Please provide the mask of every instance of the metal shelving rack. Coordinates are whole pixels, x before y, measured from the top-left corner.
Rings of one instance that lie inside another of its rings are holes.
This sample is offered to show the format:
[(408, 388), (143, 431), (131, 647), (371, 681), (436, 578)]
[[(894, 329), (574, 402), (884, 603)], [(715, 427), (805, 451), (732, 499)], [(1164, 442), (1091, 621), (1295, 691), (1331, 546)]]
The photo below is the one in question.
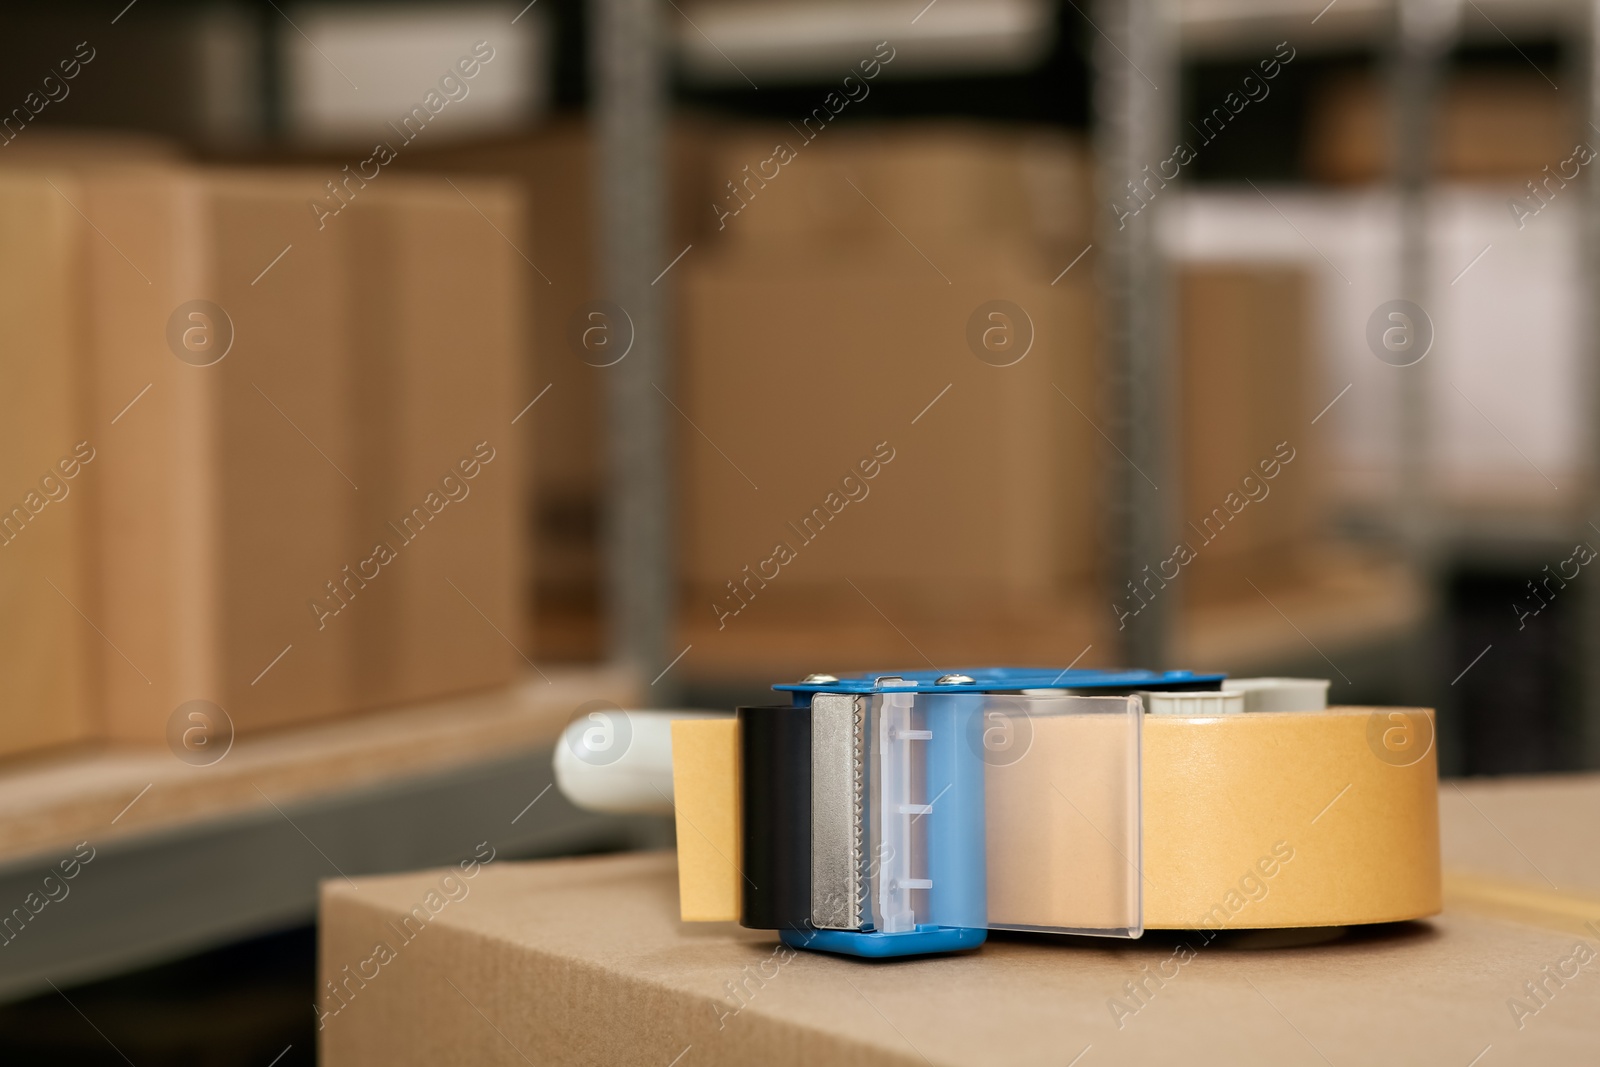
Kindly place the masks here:
[[(648, 285), (648, 277), (663, 261), (665, 40), (658, 0), (589, 0), (596, 33), (596, 84), (600, 126), (606, 278), (635, 319), (636, 351), (613, 383), (611, 414), (616, 444), (610, 513), (617, 518), (608, 548), (613, 655), (644, 665), (665, 663), (674, 607), (668, 519), (668, 431), (652, 386), (670, 365), (661, 293)], [(1178, 121), (1180, 55), (1223, 55), (1290, 37), (1297, 46), (1375, 49), (1386, 57), (1395, 106), (1396, 188), (1401, 202), (1400, 289), (1412, 299), (1426, 303), (1428, 172), (1423, 152), (1436, 89), (1463, 10), (1458, 0), (1344, 0), (1317, 10), (1316, 3), (1235, 4), (1189, 0), (1100, 0), (1086, 10), (1093, 25), (1093, 133), (1100, 195), (1115, 198), (1163, 152)], [(1161, 558), (1178, 522), (1175, 494), (1151, 488), (1176, 482), (1170, 300), (1156, 227), (1163, 205), (1159, 197), (1124, 229), (1109, 219), (1098, 234), (1108, 286), (1108, 344), (1113, 434), (1127, 459), (1114, 455), (1116, 492), (1109, 520), (1118, 590), (1142, 577), (1145, 563)], [(1441, 571), (1447, 548), (1428, 492), (1430, 443), (1424, 361), (1402, 380), (1398, 541), (1429, 586)], [(1588, 115), (1600, 129), (1600, 2), (1483, 0), (1472, 5), (1504, 39), (1552, 33), (1581, 46), (1588, 83)], [(1179, 603), (1172, 595), (1156, 599), (1125, 632), (1120, 658), (1148, 665), (1171, 665)], [(1600, 764), (1600, 656), (1584, 656), (1583, 734), (1587, 764)], [(1586, 267), (1591, 287), (1600, 286), (1600, 183), (1591, 182)], [(1600, 648), (1600, 591), (1585, 598), (1583, 648)], [(1589, 387), (1594, 424), (1600, 424), (1600, 372)], [(1589, 489), (1587, 512), (1600, 528), (1600, 491)], [(1600, 312), (1591, 311), (1590, 337), (1600, 337)]]
[[(1298, 44), (1372, 48), (1386, 58), (1394, 117), (1394, 184), (1399, 206), (1399, 293), (1427, 307), (1429, 292), (1428, 208), (1431, 179), (1427, 154), (1435, 102), (1450, 49), (1467, 34), (1466, 17), (1475, 19), (1471, 31), (1494, 43), (1541, 37), (1565, 41), (1581, 59), (1571, 66), (1585, 76), (1587, 129), (1600, 131), (1600, 4), (1589, 0), (1547, 0), (1522, 4), (1507, 0), (1473, 0), (1470, 12), (1462, 0), (1349, 0), (1338, 5), (1239, 4), (1186, 2), (1180, 10), (1181, 34), (1213, 53), (1289, 35)], [(1427, 387), (1433, 370), (1425, 360), (1405, 369), (1400, 384), (1399, 488), (1395, 504), (1397, 541), (1427, 590), (1426, 631), (1436, 634), (1441, 617), (1436, 591), (1450, 557), (1465, 546), (1443, 526), (1445, 519), (1432, 495), (1429, 457), (1434, 446)], [(1600, 766), (1600, 655), (1600, 590), (1591, 583), (1583, 595), (1577, 654), (1582, 667), (1582, 695), (1574, 730), (1585, 766)], [(1585, 285), (1592, 294), (1600, 286), (1600, 181), (1589, 181), (1584, 246)], [(1590, 359), (1586, 409), (1591, 427), (1600, 424), (1600, 313), (1593, 300), (1584, 302)], [(1442, 691), (1443, 649), (1425, 644), (1411, 664), (1417, 675), (1406, 684), (1420, 699), (1435, 700)], [(1547, 521), (1497, 527), (1490, 535), (1502, 548), (1520, 539), (1545, 545), (1556, 534)], [(1600, 440), (1591, 440), (1591, 472), (1584, 490), (1585, 516), (1600, 530)], [(1126, 110), (1136, 118), (1144, 113), (1122, 100), (1098, 113)], [(1131, 544), (1141, 536), (1132, 517), (1123, 535)], [(1096, 84), (1112, 94), (1124, 86), (1113, 78)], [(1138, 440), (1136, 423), (1130, 448), (1149, 447)], [(1132, 353), (1121, 354), (1130, 369), (1138, 365)], [(1172, 107), (1176, 98), (1163, 95), (1159, 103)], [(1162, 0), (1127, 0), (1157, 7)], [(1566, 533), (1581, 537), (1582, 525)]]

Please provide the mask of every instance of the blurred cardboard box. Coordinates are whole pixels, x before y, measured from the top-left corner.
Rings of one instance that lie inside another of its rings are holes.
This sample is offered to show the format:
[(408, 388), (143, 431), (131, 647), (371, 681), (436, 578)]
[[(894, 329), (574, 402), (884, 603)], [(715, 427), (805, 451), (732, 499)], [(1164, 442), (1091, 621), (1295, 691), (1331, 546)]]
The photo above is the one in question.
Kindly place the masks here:
[(1196, 555), (1184, 568), (1188, 588), (1202, 597), (1220, 584), (1238, 584), (1238, 569), (1247, 564), (1257, 576), (1280, 573), (1316, 541), (1322, 521), (1321, 481), (1309, 439), (1313, 435), (1310, 387), (1315, 367), (1312, 350), (1312, 280), (1300, 266), (1258, 262), (1231, 264), (1187, 264), (1179, 273), (1177, 320), (1181, 382), (1181, 534)]
[[(526, 518), (534, 563), (531, 578), (535, 640), (540, 656), (591, 660), (603, 654), (599, 625), (601, 509), (607, 459), (605, 427), (606, 369), (586, 363), (571, 341), (571, 325), (586, 303), (605, 297), (596, 250), (599, 241), (592, 139), (583, 123), (556, 120), (530, 135), (421, 152), (401, 162), (408, 169), (501, 176), (519, 185), (526, 211), (519, 225), (504, 232), (535, 267), (524, 270), (525, 288), (521, 294), (531, 321), (524, 352), (519, 357), (529, 389), (527, 400), (550, 389), (519, 423), (531, 444), (527, 466), (531, 509)], [(679, 121), (669, 135), (669, 236), (674, 250), (696, 241), (712, 218), (705, 201), (703, 130)]]
[[(371, 541), (353, 543), (358, 550), (386, 540), (409, 558), (376, 583), (364, 617), (356, 616), (356, 686), (362, 706), (407, 702), (431, 695), (501, 685), (527, 663), (507, 641), (523, 646), (521, 598), (528, 566), (522, 517), (528, 500), (525, 454), (529, 433), (513, 420), (529, 396), (521, 356), (526, 346), (525, 263), (495, 232), (522, 228), (522, 199), (507, 183), (456, 178), (456, 189), (399, 176), (394, 184), (376, 188), (367, 213), (351, 216), (359, 264), (354, 280), (355, 423), (364, 429), (355, 442), (361, 483), (355, 522)], [(416, 532), (418, 504), (428, 513), (425, 533)]]
[[(1092, 259), (1057, 277), (1082, 247), (1018, 206), (1023, 198), (986, 196), (988, 188), (1018, 189), (1027, 138), (915, 128), (880, 137), (853, 137), (805, 147), (763, 186), (750, 184), (709, 250), (682, 263), (682, 372), (674, 401), (683, 411), (681, 555), (690, 629), (839, 611), (932, 616), (1038, 612), (1044, 605), (1088, 599), (1103, 576), (1104, 476), (1118, 460), (1105, 442)], [(1262, 580), (1287, 575), (1319, 531), (1319, 498), (1309, 450), (1312, 295), (1298, 267), (1254, 263), (1191, 265), (1180, 272), (1176, 307), (1181, 386), (1177, 401), (1183, 534), (1196, 552), (1185, 586), (1200, 599), (1237, 584), (1244, 565)], [(1034, 341), (1025, 358), (1008, 367), (981, 350), (999, 300), (1024, 310)], [(739, 161), (762, 139), (756, 134), (719, 149), (715, 159)], [(867, 480), (858, 467), (876, 449), (896, 455)]]
[[(1006, 234), (1030, 246), (1071, 249), (1059, 266), (1035, 265), (1045, 283), (1087, 244), (1086, 168), (1076, 142), (1055, 133), (1022, 130), (993, 133), (971, 126), (928, 126), (867, 133), (832, 131), (799, 149), (804, 156), (760, 189), (743, 168), (758, 170), (780, 138), (801, 142), (787, 127), (720, 131), (692, 123), (677, 123), (670, 138), (669, 226), (671, 248), (694, 247), (663, 284), (686, 288), (688, 269), (711, 253), (801, 244), (811, 248), (860, 243), (906, 247), (867, 200), (893, 202), (895, 223), (905, 229), (987, 241)], [(599, 652), (601, 490), (605, 479), (604, 369), (585, 364), (569, 338), (572, 319), (585, 303), (604, 296), (599, 273), (591, 139), (582, 124), (556, 123), (527, 138), (450, 148), (409, 159), (408, 166), (504, 174), (522, 183), (529, 205), (526, 230), (514, 240), (540, 270), (530, 276), (527, 297), (533, 313), (531, 395), (550, 385), (550, 394), (528, 415), (533, 441), (535, 632), (541, 653), (590, 658)], [(738, 179), (747, 198), (757, 188), (762, 201), (728, 220), (728, 182)], [(680, 330), (680, 363), (695, 362), (696, 337)], [(861, 193), (839, 177), (843, 165)], [(803, 282), (807, 268), (797, 268), (793, 277)], [(684, 293), (680, 315), (690, 314)]]
[[(921, 249), (953, 278), (949, 286), (911, 249), (763, 257), (741, 250), (699, 261), (683, 277), (684, 372), (675, 401), (686, 415), (678, 445), (684, 494), (680, 522), (687, 611), (730, 626), (733, 616), (832, 605), (868, 610), (851, 581), (879, 603), (920, 611), (1011, 604), (1014, 610), (1086, 594), (1102, 571), (1103, 474), (1116, 459), (1099, 434), (1107, 425), (1098, 390), (1097, 295), (1087, 271), (1050, 286), (1045, 265), (1019, 247), (940, 246), (929, 242)], [(1196, 555), (1183, 569), (1186, 589), (1201, 598), (1237, 584), (1243, 566), (1260, 580), (1284, 576), (1317, 538), (1323, 513), (1310, 432), (1310, 283), (1299, 268), (1266, 264), (1190, 266), (1179, 274), (1181, 535)], [(966, 337), (972, 316), (997, 293), (1026, 310), (1034, 331), (1033, 350), (1014, 366), (994, 367), (975, 357)], [(896, 457), (868, 480), (858, 468), (881, 444)]]
[(30, 168), (55, 167), (72, 169), (97, 166), (180, 162), (184, 157), (177, 145), (159, 136), (111, 129), (82, 130), (28, 127), (25, 137), (20, 134), (0, 146), (0, 165), (21, 164)]
[(69, 172), (0, 169), (0, 348), (0, 542), (0, 672), (7, 681), (0, 702), (0, 756), (90, 737), (95, 725), (93, 697), (100, 641), (90, 620), (96, 612), (89, 540), (92, 490), (100, 472), (93, 467), (102, 438), (87, 427), (81, 296), (81, 221), (68, 199), (80, 193)]
[[(684, 573), (692, 612), (703, 602), (734, 610), (763, 596), (786, 600), (823, 593), (865, 609), (846, 581), (921, 601), (1048, 599), (1092, 571), (1098, 461), (1090, 422), (1071, 407), (1095, 410), (1092, 302), (1085, 287), (1074, 282), (1050, 287), (1048, 266), (1020, 249), (961, 248), (927, 243), (923, 250), (952, 273), (949, 286), (911, 250), (860, 256), (709, 257), (684, 273), (684, 364), (675, 401), (685, 414), (678, 443), (683, 490), (680, 519)], [(1003, 367), (982, 362), (967, 346), (974, 315), (986, 330), (1032, 334), (1018, 363)], [(992, 321), (981, 310), (1001, 295), (1017, 312)], [(784, 545), (798, 558), (773, 567)]]
[(896, 237), (884, 224), (886, 218), (910, 236), (940, 234), (945, 240), (991, 241), (1002, 234), (1044, 246), (1071, 246), (1074, 254), (1092, 239), (1090, 167), (1080, 140), (1055, 130), (951, 123), (906, 123), (862, 128), (817, 131), (778, 126), (719, 137), (709, 157), (711, 235), (746, 248), (787, 241), (834, 247), (884, 243)]
[(726, 184), (770, 135), (738, 136), (718, 148), (711, 170), (720, 208), (718, 242), (681, 266), (681, 374), (673, 401), (684, 415), (679, 442), (683, 579), (689, 617), (715, 616), (719, 629), (746, 610), (873, 612), (862, 596), (909, 610), (950, 613), (974, 605), (1048, 603), (1093, 574), (1095, 527), (1099, 512), (1095, 316), (1090, 264), (1051, 285), (1062, 269), (1042, 252), (1051, 243), (1024, 193), (1030, 135), (991, 135), (964, 129), (915, 129), (804, 144), (765, 185), (745, 184), (742, 208)]
[[(1437, 99), (1434, 115), (1433, 172), (1441, 178), (1538, 180), (1545, 165), (1554, 167), (1570, 155), (1574, 144), (1583, 136), (1571, 102), (1536, 74), (1470, 72), (1451, 76)], [(1372, 74), (1351, 74), (1329, 79), (1313, 96), (1306, 135), (1307, 169), (1312, 178), (1340, 184), (1382, 180), (1392, 172), (1393, 114), (1385, 82)]]
[(527, 350), (517, 355), (532, 397), (548, 386), (550, 391), (518, 424), (526, 424), (531, 447), (527, 465), (533, 514), (522, 517), (535, 546), (537, 592), (565, 600), (590, 595), (599, 581), (597, 496), (604, 477), (603, 370), (584, 364), (566, 345), (567, 321), (581, 304), (598, 296), (590, 142), (580, 126), (563, 124), (535, 137), (436, 151), (409, 161), (415, 167), (502, 175), (522, 186), (526, 208), (521, 224), (506, 235), (538, 268), (524, 270), (525, 290), (518, 296), (526, 302), (530, 324)]
[(147, 167), (85, 171), (83, 211), (101, 234), (88, 242), (90, 359), (95, 427), (106, 437), (98, 536), (103, 631), (117, 651), (104, 653), (106, 732), (115, 739), (163, 738), (176, 708), (194, 699), (219, 705), (239, 731), (275, 726), (507, 682), (515, 654), (496, 630), (514, 627), (518, 547), (512, 520), (519, 495), (514, 429), (517, 262), (484, 217), (515, 227), (518, 213), (510, 191), (466, 182), (461, 192), (388, 174), (369, 187), (349, 185), (339, 217), (319, 219), (307, 205), (329, 196), (321, 173)]

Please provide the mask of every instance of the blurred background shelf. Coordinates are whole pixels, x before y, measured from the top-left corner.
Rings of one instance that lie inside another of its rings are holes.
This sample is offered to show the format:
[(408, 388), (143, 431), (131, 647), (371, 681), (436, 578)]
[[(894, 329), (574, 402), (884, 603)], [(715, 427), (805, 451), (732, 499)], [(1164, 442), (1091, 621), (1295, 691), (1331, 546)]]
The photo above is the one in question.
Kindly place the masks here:
[(663, 820), (601, 817), (574, 809), (551, 787), (551, 746), (576, 707), (592, 700), (627, 706), (640, 698), (638, 681), (621, 670), (554, 670), (548, 680), (532, 675), (509, 689), (238, 739), (211, 767), (181, 764), (167, 751), (120, 747), (44, 755), (0, 767), (0, 893), (19, 902), (41, 889), (45, 877), (85, 842), (94, 856), (67, 885), (68, 893), (21, 924), (12, 921), (0, 997), (12, 998), (57, 985), (80, 982), (305, 923), (313, 913), (317, 883), (323, 879), (457, 862), (484, 846), (503, 858), (611, 849), (671, 839)]
[[(810, 606), (757, 604), (719, 630), (712, 619), (684, 621), (678, 633), (689, 650), (676, 667), (695, 703), (760, 702), (772, 698), (768, 688), (774, 679), (796, 679), (814, 671), (836, 673), (902, 666), (940, 669), (968, 662), (1115, 666), (1113, 613), (1089, 597), (1067, 599), (1054, 608), (981, 602), (960, 610), (871, 595), (869, 584), (856, 599), (864, 612), (841, 600)], [(1383, 682), (1364, 669), (1374, 658), (1391, 670), (1386, 654), (1412, 641), (1422, 614), (1422, 599), (1414, 575), (1401, 564), (1342, 551), (1323, 552), (1302, 574), (1253, 579), (1241, 572), (1206, 599), (1190, 598), (1179, 608), (1178, 662), (1240, 674), (1313, 674), (1345, 681), (1352, 703)], [(1353, 678), (1339, 679), (1340, 667)]]
[[(1381, 0), (1342, 0), (1332, 5), (1314, 0), (1180, 0), (1176, 9), (1186, 52), (1194, 55), (1220, 56), (1250, 51), (1291, 36), (1297, 46), (1320, 50), (1377, 49), (1386, 48), (1394, 28), (1395, 4)], [(1491, 40), (1553, 38), (1582, 32), (1587, 9), (1582, 0), (1475, 0), (1463, 14), (1463, 31), (1469, 40)], [(1448, 17), (1449, 5), (1437, 5), (1437, 12)]]
[[(1368, 567), (1409, 566), (1410, 581), (1295, 570), (1284, 611), (1317, 645), (1413, 647), (1411, 676), (1388, 671), (1392, 699), (1449, 704), (1466, 640), (1512, 614), (1520, 587), (1587, 535), (1594, 466), (1586, 403), (1584, 199), (1562, 191), (1524, 228), (1505, 209), (1585, 132), (1586, 6), (1575, 2), (1433, 4), (1435, 86), (1393, 79), (1399, 7), (1374, 0), (1068, 4), (1054, 0), (751, 4), (717, 0), (648, 9), (653, 43), (603, 33), (608, 4), (560, 0), (526, 6), (141, 4), (107, 30), (62, 13), (31, 13), (7, 45), (23, 61), (115, 31), (65, 99), (4, 148), (6, 160), (193, 157), (338, 175), (385, 128), (478, 36), (497, 56), (389, 168), (425, 185), (453, 174), (505, 179), (523, 197), (521, 218), (482, 236), (509, 243), (527, 316), (518, 429), (526, 466), (524, 644), (542, 663), (629, 659), (662, 700), (677, 687), (918, 653), (880, 618), (876, 605), (934, 661), (987, 658), (1156, 662), (1295, 663), (1293, 626), (1198, 571), (1123, 633), (1112, 608), (1170, 528), (1197, 520), (1273, 442), (1287, 438), (1309, 458), (1239, 525), (1255, 544), (1353, 542)], [(904, 452), (831, 546), (817, 548), (726, 630), (706, 621), (726, 586), (880, 439)], [(1439, 330), (1433, 355), (1405, 374), (1374, 359), (1363, 334), (1373, 306), (1420, 283)], [(580, 349), (572, 324), (623, 279), (661, 305), (631, 356), (610, 367)], [(1033, 356), (1003, 373), (974, 359), (964, 330), (979, 293), (1021, 297), (1037, 336)], [(1573, 596), (1541, 619), (1532, 658), (1561, 665), (1558, 702), (1590, 704), (1599, 688), (1570, 650), (1593, 642), (1592, 613)], [(1395, 121), (1416, 103), (1435, 139), (1423, 202), (1396, 182)], [(1119, 242), (1141, 230), (1140, 264), (1170, 292), (1108, 302), (1130, 269)], [(1551, 750), (1600, 759), (1594, 708), (1564, 724)], [(1442, 741), (1448, 769), (1492, 768), (1495, 754), (1469, 732)], [(1162, 136), (1199, 148), (1172, 183), (1148, 176), (1170, 150)], [(821, 420), (804, 450), (774, 428), (808, 412)], [(126, 73), (157, 39), (165, 76), (140, 82)], [(1161, 70), (1156, 93), (1130, 64), (1129, 33)], [(615, 46), (653, 56), (647, 77), (605, 58)], [(107, 125), (70, 152), (44, 135)], [(1422, 259), (1401, 215), (1425, 217)], [(798, 162), (769, 164), (776, 141), (793, 142)], [(647, 146), (622, 165), (604, 144)], [(1245, 106), (1238, 93), (1284, 56)], [(1265, 591), (1280, 564), (1249, 572)]]

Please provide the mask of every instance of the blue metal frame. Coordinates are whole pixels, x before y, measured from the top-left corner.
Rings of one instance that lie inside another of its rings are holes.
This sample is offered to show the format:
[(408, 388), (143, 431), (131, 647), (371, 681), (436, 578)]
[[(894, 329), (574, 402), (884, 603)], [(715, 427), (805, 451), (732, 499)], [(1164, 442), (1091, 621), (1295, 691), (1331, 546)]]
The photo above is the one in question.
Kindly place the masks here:
[(782, 941), (790, 947), (870, 958), (889, 958), (971, 950), (980, 947), (987, 938), (988, 929), (929, 926), (919, 925), (915, 931), (892, 933), (813, 929), (805, 931), (784, 930), (779, 933)]
[[(927, 670), (887, 671), (844, 676), (831, 683), (782, 683), (772, 686), (776, 690), (799, 694), (827, 693), (864, 694), (890, 692), (939, 693), (980, 693), (1052, 688), (1093, 689), (1106, 688), (1155, 689), (1177, 685), (1201, 685), (1221, 682), (1227, 675), (1217, 672), (1126, 670), (1065, 670), (1031, 667), (999, 667), (995, 668), (966, 668), (953, 671)], [(951, 673), (963, 674), (974, 679), (971, 683), (938, 686), (937, 679)], [(878, 678), (899, 678), (904, 684), (877, 685)]]

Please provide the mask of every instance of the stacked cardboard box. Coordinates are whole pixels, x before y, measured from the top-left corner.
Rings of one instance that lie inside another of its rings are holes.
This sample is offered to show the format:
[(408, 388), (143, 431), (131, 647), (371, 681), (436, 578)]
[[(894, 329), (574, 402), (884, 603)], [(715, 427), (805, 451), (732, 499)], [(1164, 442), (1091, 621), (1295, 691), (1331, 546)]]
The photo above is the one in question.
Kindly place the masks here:
[(1077, 139), (1047, 130), (973, 125), (911, 124), (859, 131), (827, 130), (807, 138), (790, 126), (726, 133), (713, 142), (703, 176), (707, 181), (702, 212), (715, 236), (732, 246), (758, 251), (779, 242), (797, 242), (809, 247), (882, 247), (897, 238), (884, 225), (889, 218), (908, 234), (968, 242), (1016, 242), (1028, 247), (1071, 247), (1074, 253), (1092, 238), (1089, 162)]
[(715, 238), (681, 263), (681, 373), (670, 400), (680, 409), (681, 557), (690, 631), (723, 629), (747, 611), (771, 621), (793, 607), (813, 615), (871, 612), (863, 593), (894, 617), (898, 609), (949, 613), (979, 604), (1048, 602), (1092, 574), (1099, 499), (1092, 260), (1060, 273), (1087, 242), (1087, 222), (1072, 191), (1083, 161), (1070, 141), (948, 127), (856, 133), (829, 130), (810, 143), (789, 129), (731, 138), (713, 155), (708, 203)]
[[(519, 359), (533, 395), (549, 391), (518, 425), (527, 427), (529, 493), (534, 507), (525, 524), (535, 563), (531, 577), (533, 638), (540, 656), (588, 661), (604, 655), (599, 624), (601, 512), (606, 465), (605, 396), (607, 369), (585, 362), (572, 340), (572, 323), (587, 303), (606, 297), (597, 258), (598, 226), (592, 139), (584, 124), (557, 120), (526, 136), (456, 145), (407, 157), (400, 164), (414, 171), (493, 175), (515, 183), (523, 191), (526, 210), (519, 225), (504, 232), (536, 267), (524, 271), (525, 288), (519, 295), (531, 312), (527, 344)], [(675, 250), (698, 240), (710, 217), (703, 198), (704, 133), (692, 124), (679, 123), (669, 137), (670, 244)]]
[[(867, 130), (828, 129), (809, 142), (792, 128), (678, 129), (672, 141), (672, 248), (693, 245), (662, 282), (676, 295), (677, 375), (656, 384), (682, 412), (677, 453), (685, 641), (700, 642), (686, 669), (722, 673), (774, 646), (828, 648), (849, 644), (836, 623), (863, 610), (881, 623), (850, 582), (893, 620), (916, 612), (919, 627), (1044, 634), (1029, 650), (995, 655), (1053, 659), (1101, 639), (1116, 617), (1095, 586), (1103, 568), (1104, 511), (1099, 480), (1118, 458), (1105, 441), (1096, 318), (1093, 240), (1087, 159), (1074, 140), (1040, 130), (913, 125)], [(448, 149), (409, 164), (509, 174), (530, 194), (525, 230), (509, 235), (540, 270), (526, 273), (534, 323), (529, 394), (551, 390), (527, 418), (535, 443), (536, 641), (542, 655), (596, 656), (605, 370), (583, 363), (567, 335), (574, 310), (602, 295), (596, 266), (591, 143), (581, 126), (559, 124), (526, 139)], [(1199, 522), (1265, 460), (1305, 422), (1309, 296), (1288, 267), (1188, 266), (1180, 280), (1185, 520)], [(1240, 583), (1235, 561), (1263, 562), (1274, 575), (1292, 571), (1287, 548), (1316, 522), (1309, 458), (1302, 448), (1289, 475), (1271, 480), (1272, 497), (1199, 554), (1192, 593)], [(1014, 366), (976, 344), (1031, 329), (1032, 347)], [(1020, 307), (1028, 322), (989, 319), (993, 300)], [(879, 624), (894, 656), (917, 655), (893, 629)]]
[(80, 268), (75, 242), (81, 223), (65, 198), (77, 191), (69, 174), (0, 172), (0, 329), (5, 330), (0, 365), (0, 579), (0, 671), (7, 681), (0, 702), (0, 755), (86, 738), (93, 730), (94, 632), (80, 612), (89, 606), (88, 488), (99, 476), (85, 430), (86, 376), (80, 357), (81, 307), (72, 300)]
[[(827, 663), (852, 659), (844, 622), (864, 613), (885, 638), (865, 663), (944, 657), (921, 641), (942, 643), (958, 655), (1022, 620), (1031, 636), (998, 656), (1051, 659), (1109, 641), (1116, 612), (1098, 583), (1104, 581), (1104, 478), (1121, 460), (1105, 440), (1093, 254), (1060, 275), (1091, 240), (1085, 160), (1070, 142), (995, 130), (903, 127), (807, 143), (788, 130), (728, 139), (712, 159), (712, 237), (682, 263), (681, 374), (673, 400), (681, 409), (681, 530), (686, 632), (705, 671), (737, 673), (759, 644), (746, 631), (759, 627), (769, 643), (829, 649)], [(1178, 509), (1195, 559), (1183, 568), (1185, 597), (1200, 602), (1253, 594), (1243, 576), (1267, 585), (1299, 574), (1321, 522), (1311, 425), (1311, 292), (1300, 268), (1274, 263), (1188, 264), (1176, 271)], [(1024, 311), (1034, 346), (1015, 365), (978, 350), (1017, 314), (993, 319), (996, 300)], [(966, 636), (943, 624), (960, 619)]]
[[(16, 347), (12, 370), (58, 367), (57, 393), (79, 389), (80, 408), (38, 429), (39, 448), (86, 441), (87, 497), (71, 517), (84, 531), (77, 555), (79, 633), (32, 667), (88, 689), (73, 737), (94, 731), (115, 739), (160, 740), (178, 706), (200, 699), (222, 707), (237, 730), (262, 728), (503, 683), (513, 675), (520, 546), (514, 526), (522, 442), (511, 424), (522, 390), (515, 359), (523, 333), (516, 300), (520, 262), (495, 231), (519, 224), (515, 195), (496, 185), (415, 180), (393, 175), (342, 185), (345, 205), (331, 217), (309, 205), (338, 206), (321, 173), (218, 170), (146, 163), (85, 166), (55, 175), (21, 166), (0, 173), (10, 197), (40, 201), (63, 220), (15, 254), (61, 258), (48, 299), (7, 320), (9, 329), (44, 328), (59, 304), (78, 332), (43, 356)], [(41, 702), (16, 709), (19, 721), (54, 715)]]
[[(1571, 154), (1581, 128), (1569, 99), (1531, 70), (1503, 73), (1477, 72), (1459, 74), (1449, 80), (1435, 103), (1432, 156), (1434, 171), (1440, 178), (1540, 180), (1544, 166), (1555, 168)], [(1380, 180), (1392, 172), (1393, 112), (1386, 84), (1372, 74), (1352, 74), (1332, 78), (1313, 95), (1305, 141), (1307, 170), (1313, 178), (1342, 184)]]
[(1240, 577), (1246, 570), (1261, 582), (1290, 574), (1317, 540), (1323, 517), (1311, 393), (1314, 364), (1311, 357), (1312, 283), (1303, 267), (1268, 262), (1191, 264), (1180, 271), (1176, 311), (1180, 369), (1181, 535), (1196, 555), (1184, 568), (1187, 592), (1200, 599), (1250, 590)]

